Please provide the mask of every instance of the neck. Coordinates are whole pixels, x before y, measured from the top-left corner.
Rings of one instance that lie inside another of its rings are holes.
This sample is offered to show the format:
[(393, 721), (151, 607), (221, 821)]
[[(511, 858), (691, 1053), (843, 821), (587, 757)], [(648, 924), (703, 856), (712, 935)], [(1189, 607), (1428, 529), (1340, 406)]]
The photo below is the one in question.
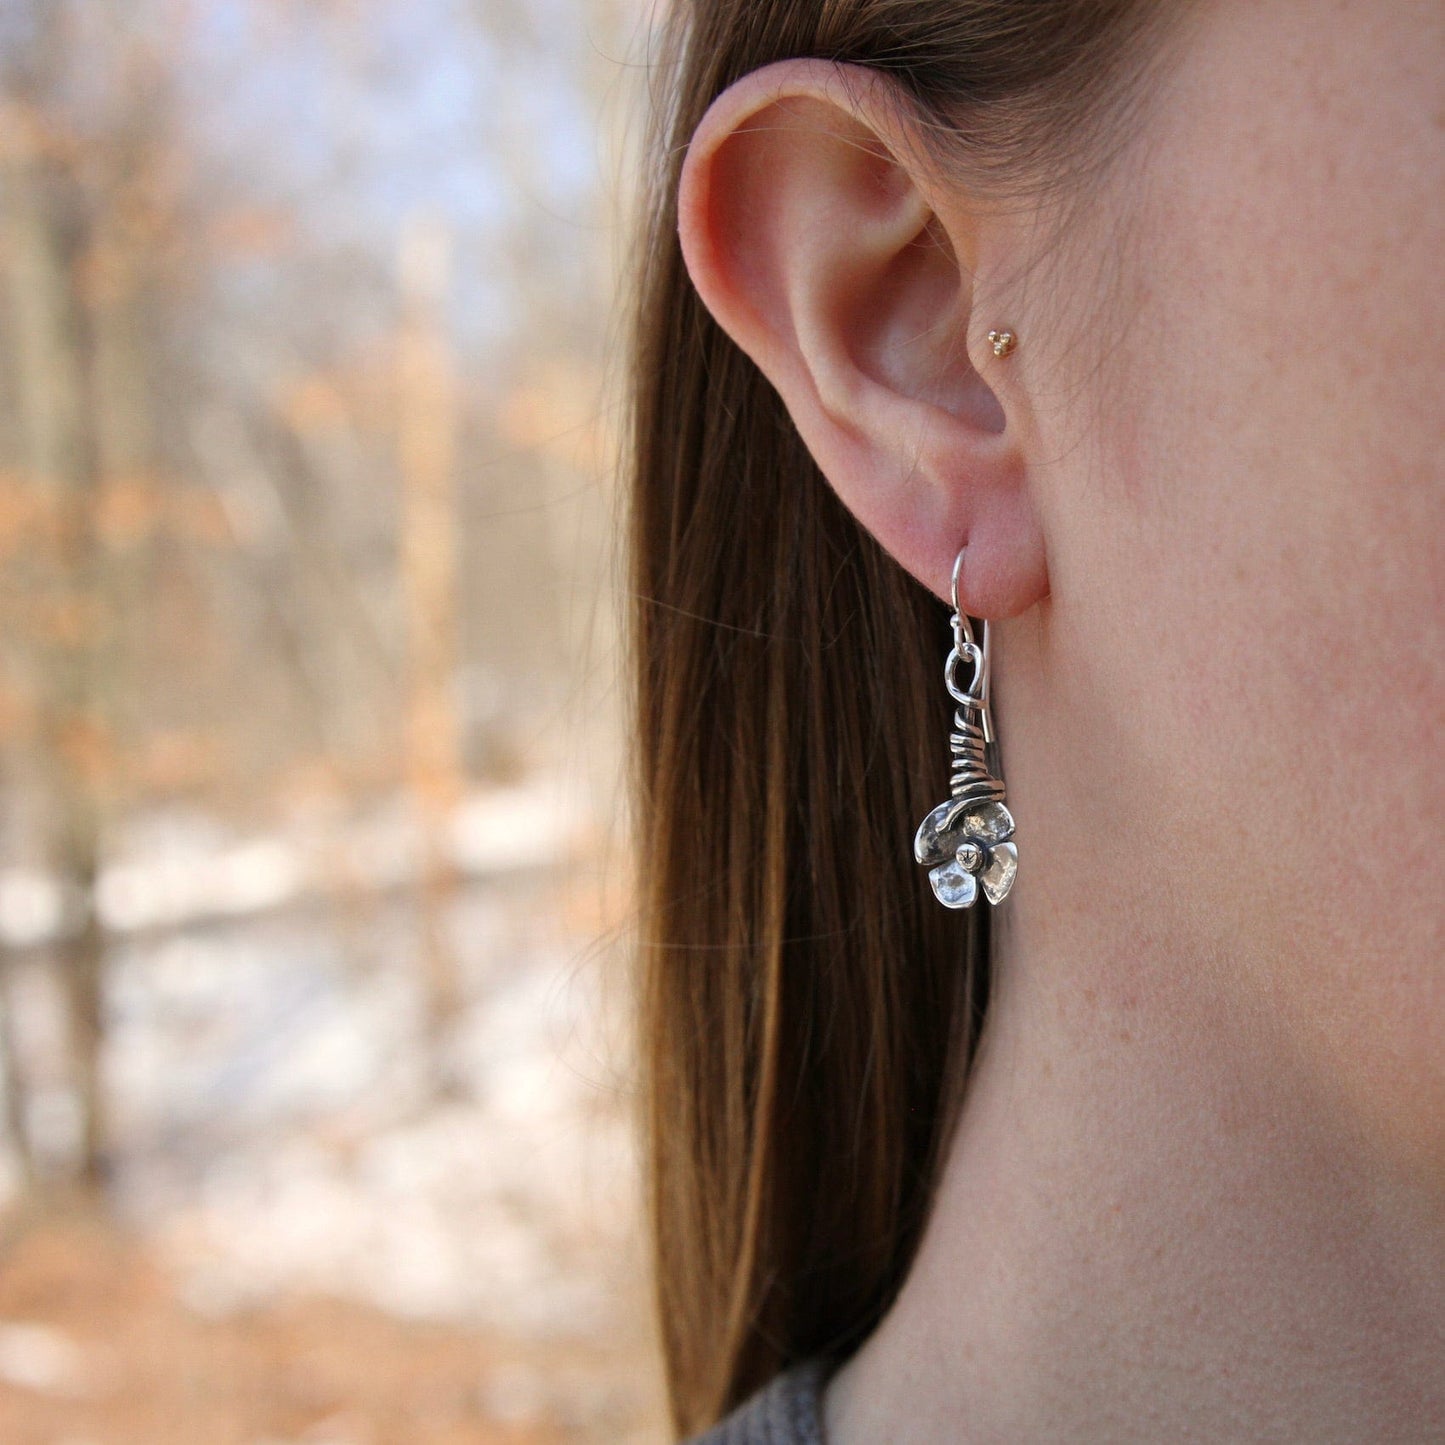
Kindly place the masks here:
[(1438, 1194), (1380, 1168), (1365, 1135), (1319, 1081), (1327, 1075), (1291, 1013), (1238, 980), (1261, 971), (1199, 943), (1201, 934), (1101, 853), (1099, 815), (1090, 799), (1073, 808), (1056, 759), (1080, 756), (1076, 750), (1025, 746), (1009, 782), (1022, 856), (1015, 892), (995, 914), (994, 990), (988, 1023), (919, 1255), (889, 1315), (831, 1385), (825, 1400), (830, 1445), (885, 1439), (891, 1442), (1199, 1439), (1445, 1440), (1445, 1217)]

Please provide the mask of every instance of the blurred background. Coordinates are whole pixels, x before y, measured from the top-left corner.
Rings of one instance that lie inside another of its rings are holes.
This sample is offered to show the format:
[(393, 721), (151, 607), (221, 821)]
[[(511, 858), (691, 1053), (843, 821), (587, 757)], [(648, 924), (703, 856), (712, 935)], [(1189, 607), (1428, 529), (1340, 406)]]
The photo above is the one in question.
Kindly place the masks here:
[(630, 1111), (616, 519), (618, 267), (626, 255), (630, 164), (651, 6), (640, 0), (0, 0), (0, 1439), (8, 1445), (645, 1441), (663, 1439), (640, 1244)]

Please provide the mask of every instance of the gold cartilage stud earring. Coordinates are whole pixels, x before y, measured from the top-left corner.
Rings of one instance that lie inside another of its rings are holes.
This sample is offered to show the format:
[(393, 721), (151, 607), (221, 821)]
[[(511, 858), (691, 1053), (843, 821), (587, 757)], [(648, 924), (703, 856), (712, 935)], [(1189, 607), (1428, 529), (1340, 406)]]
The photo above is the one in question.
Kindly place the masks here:
[(1008, 356), (1015, 348), (1017, 339), (1014, 333), (1008, 330), (990, 330), (987, 334), (987, 339), (991, 344), (995, 356), (1002, 358)]

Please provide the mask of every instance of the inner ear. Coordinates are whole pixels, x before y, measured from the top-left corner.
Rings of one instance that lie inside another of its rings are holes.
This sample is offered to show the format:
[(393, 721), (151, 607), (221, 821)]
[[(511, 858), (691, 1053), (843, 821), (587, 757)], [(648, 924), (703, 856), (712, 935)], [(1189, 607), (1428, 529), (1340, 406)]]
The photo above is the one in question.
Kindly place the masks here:
[(942, 223), (931, 212), (912, 241), (901, 249), (877, 279), (876, 306), (852, 307), (840, 321), (854, 366), (875, 381), (941, 409), (981, 432), (999, 434), (1005, 429), (1006, 415), (995, 393), (971, 363), (965, 346), (971, 286)]

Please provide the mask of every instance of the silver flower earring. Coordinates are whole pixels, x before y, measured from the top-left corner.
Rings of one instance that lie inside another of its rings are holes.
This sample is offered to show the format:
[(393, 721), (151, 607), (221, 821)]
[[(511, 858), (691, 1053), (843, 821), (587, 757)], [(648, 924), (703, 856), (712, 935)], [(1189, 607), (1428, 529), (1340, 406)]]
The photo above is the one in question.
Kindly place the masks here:
[[(1004, 802), (1005, 786), (989, 765), (997, 751), (989, 705), (989, 623), (984, 619), (981, 645), (975, 641), (971, 626), (960, 605), (958, 591), (965, 547), (954, 561), (951, 584), (953, 643), (945, 664), (945, 685), (957, 705), (950, 741), (952, 764), (950, 800), (933, 809), (919, 826), (914, 841), (915, 859), (930, 869), (929, 878), (936, 896), (948, 908), (967, 908), (975, 902), (980, 887), (991, 905), (1004, 901), (1018, 871), (1014, 821)], [(957, 671), (965, 663), (973, 668), (968, 687), (959, 689)]]

